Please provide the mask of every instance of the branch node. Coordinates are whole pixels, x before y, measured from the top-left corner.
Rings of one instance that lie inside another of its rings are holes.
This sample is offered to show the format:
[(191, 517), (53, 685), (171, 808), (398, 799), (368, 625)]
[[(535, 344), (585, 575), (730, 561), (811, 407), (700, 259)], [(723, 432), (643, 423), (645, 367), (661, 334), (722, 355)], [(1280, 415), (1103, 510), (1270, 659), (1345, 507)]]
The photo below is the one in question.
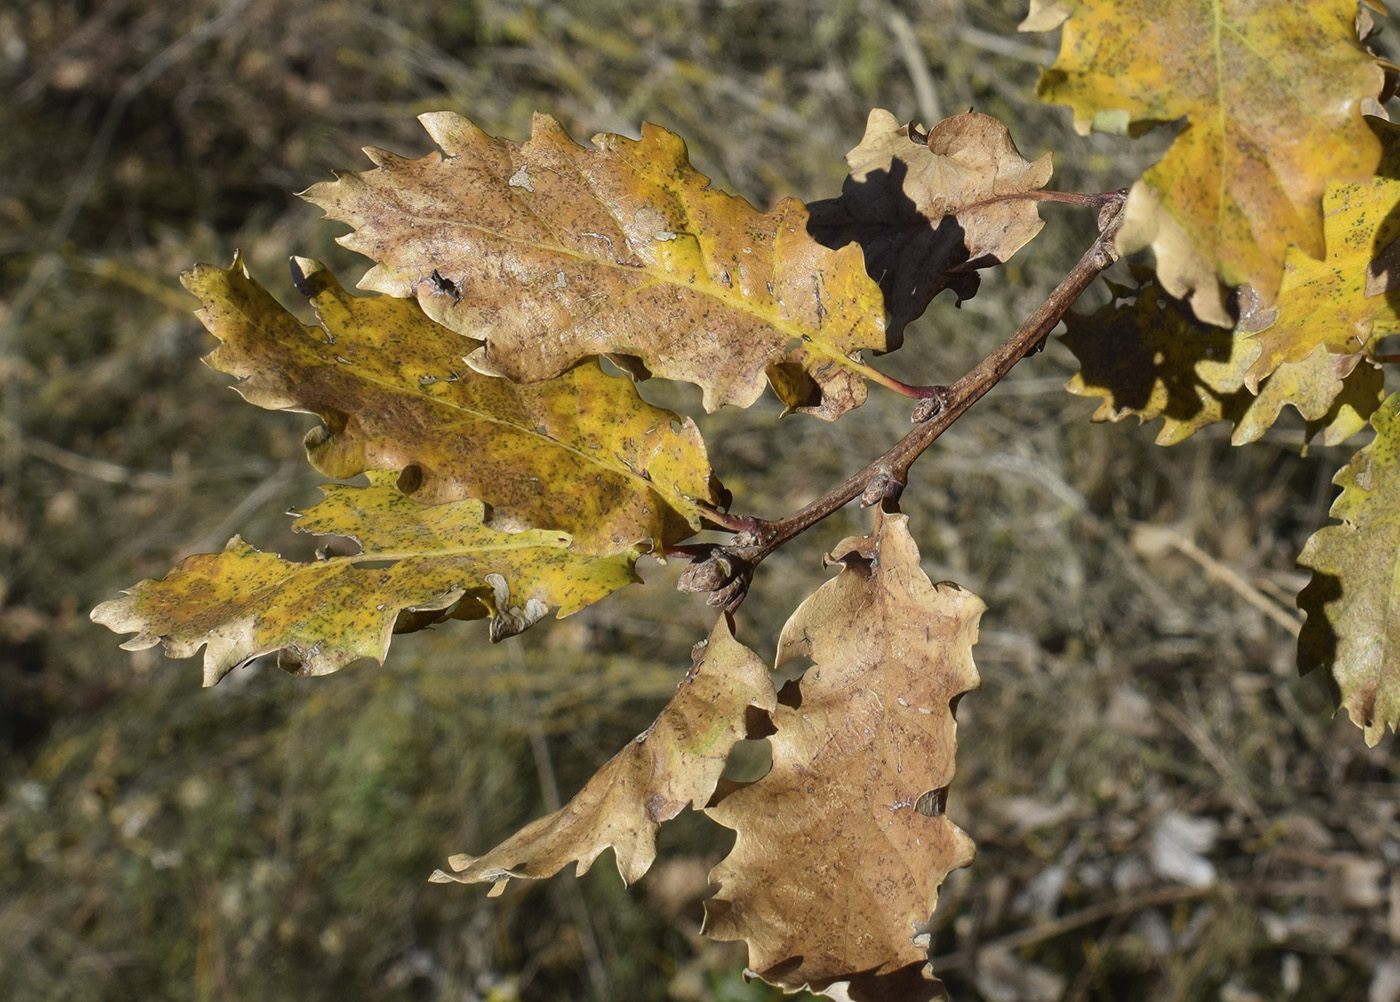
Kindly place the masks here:
[(871, 477), (860, 497), (861, 507), (869, 508), (886, 500), (897, 501), (905, 488), (907, 481), (904, 471), (897, 471), (888, 465), (882, 465)]
[(911, 415), (911, 423), (916, 424), (924, 423), (943, 411), (948, 404), (949, 396), (947, 387), (939, 385), (928, 388), (933, 392), (921, 399), (915, 407)]
[(676, 586), (679, 591), (687, 593), (709, 593), (706, 604), (732, 612), (741, 604), (751, 583), (756, 562), (739, 556), (722, 546), (715, 545), (702, 555), (698, 554), (680, 576)]

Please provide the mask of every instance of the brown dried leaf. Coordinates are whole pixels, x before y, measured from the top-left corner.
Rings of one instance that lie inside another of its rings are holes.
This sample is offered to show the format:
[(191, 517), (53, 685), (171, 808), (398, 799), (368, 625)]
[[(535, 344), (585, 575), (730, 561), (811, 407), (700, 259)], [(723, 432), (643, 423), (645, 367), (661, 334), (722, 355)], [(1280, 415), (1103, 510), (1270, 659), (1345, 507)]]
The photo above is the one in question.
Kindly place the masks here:
[(938, 292), (951, 287), (962, 301), (977, 291), (976, 270), (1008, 259), (1043, 228), (1035, 201), (1023, 196), (1046, 185), (1052, 173), (1050, 153), (1031, 163), (1021, 157), (1003, 124), (988, 115), (973, 113), (958, 114), (935, 125), (926, 135), (911, 125), (901, 125), (890, 112), (877, 108), (870, 113), (862, 142), (845, 156), (851, 169), (840, 197), (810, 204), (812, 231), (825, 245), (836, 248), (855, 241), (864, 249), (868, 273), (880, 283), (890, 317), (889, 348), (899, 347), (905, 325), (918, 318)]
[(972, 862), (972, 840), (942, 814), (953, 772), (956, 728), (952, 707), (980, 682), (971, 658), (983, 602), (953, 584), (932, 585), (920, 568), (918, 553), (902, 515), (879, 515), (873, 535), (845, 540), (832, 555), (845, 568), (801, 605), (781, 632), (778, 665), (799, 658), (813, 659), (794, 695), (773, 711), (773, 767), (767, 776), (726, 796), (708, 813), (738, 833), (733, 851), (710, 875), (721, 889), (706, 904), (706, 933), (715, 939), (747, 941), (750, 967), (761, 977), (790, 991), (808, 986), (821, 992), (846, 981), (853, 997), (884, 997), (893, 981), (932, 996), (938, 983), (923, 974), (930, 918), (946, 873)]
[(306, 198), (356, 229), (340, 242), (378, 262), (359, 284), (397, 297), (417, 297), (428, 316), (485, 344), (468, 359), (481, 372), (527, 382), (557, 376), (587, 357), (608, 354), (634, 358), (650, 374), (700, 384), (707, 411), (726, 403), (748, 406), (761, 394), (767, 369), (783, 361), (801, 366), (821, 399), (783, 400), (791, 407), (834, 417), (865, 400), (860, 350), (885, 348), (882, 298), (865, 273), (858, 250), (831, 251), (808, 235), (806, 207), (789, 198), (764, 215), (744, 200), (715, 189), (689, 163), (682, 139), (648, 124), (637, 141), (606, 134), (594, 137), (594, 151), (578, 145), (548, 116), (536, 115), (531, 139), (522, 144), (489, 137), (470, 122), (448, 112), (420, 117), (441, 151), (415, 161), (368, 149), (378, 170), (340, 175), (305, 192)]
[(579, 875), (585, 872), (605, 849), (612, 847), (621, 878), (628, 884), (642, 878), (655, 858), (655, 835), (661, 823), (676, 817), (687, 804), (703, 806), (712, 796), (732, 746), (746, 735), (746, 716), (749, 706), (772, 711), (777, 702), (766, 666), (756, 655), (734, 639), (727, 616), (722, 616), (706, 642), (696, 646), (692, 668), (679, 686), (676, 694), (649, 728), (603, 766), (576, 796), (558, 811), (537, 820), (482, 856), (456, 855), (448, 861), (454, 873), (435, 872), (433, 881), (492, 882), (491, 897), (501, 893), (510, 878), (543, 879), (575, 861)]

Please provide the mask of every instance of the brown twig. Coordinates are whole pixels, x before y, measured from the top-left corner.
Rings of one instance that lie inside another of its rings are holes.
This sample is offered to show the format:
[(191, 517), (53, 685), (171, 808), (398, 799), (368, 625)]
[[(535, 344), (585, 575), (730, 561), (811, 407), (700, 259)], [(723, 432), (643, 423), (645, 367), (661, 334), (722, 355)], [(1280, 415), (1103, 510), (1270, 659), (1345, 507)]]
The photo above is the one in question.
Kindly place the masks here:
[(912, 416), (917, 426), (879, 458), (801, 510), (775, 521), (728, 516), (733, 523), (745, 525), (729, 544), (696, 546), (691, 566), (683, 573), (677, 587), (684, 592), (709, 593), (709, 604), (732, 610), (742, 602), (754, 569), (772, 552), (858, 497), (866, 507), (887, 499), (896, 501), (907, 480), (908, 470), (921, 454), (1022, 359), (1039, 350), (1052, 329), (1097, 276), (1115, 261), (1114, 237), (1121, 222), (1121, 210), (1126, 194), (1125, 189), (1105, 204), (1100, 214), (1100, 235), (1066, 277), (1008, 339), (957, 382), (920, 401)]

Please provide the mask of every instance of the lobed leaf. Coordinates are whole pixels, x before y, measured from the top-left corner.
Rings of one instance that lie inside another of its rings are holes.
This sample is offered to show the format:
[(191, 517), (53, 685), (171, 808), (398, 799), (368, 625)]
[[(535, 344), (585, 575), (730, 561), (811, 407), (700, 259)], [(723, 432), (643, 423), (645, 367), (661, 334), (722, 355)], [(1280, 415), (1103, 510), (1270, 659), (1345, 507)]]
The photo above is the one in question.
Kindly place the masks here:
[(1280, 364), (1254, 391), (1248, 379), (1261, 351), (1245, 323), (1255, 315), (1246, 309), (1241, 329), (1233, 332), (1201, 324), (1177, 301), (1167, 296), (1159, 285), (1150, 282), (1137, 288), (1115, 287), (1118, 299), (1089, 315), (1066, 314), (1063, 341), (1080, 362), (1081, 370), (1065, 384), (1070, 393), (1104, 399), (1091, 420), (1116, 421), (1131, 415), (1143, 423), (1162, 417), (1163, 425), (1155, 440), (1162, 445), (1176, 444), (1209, 424), (1226, 420), (1235, 426), (1231, 442), (1237, 445), (1256, 440), (1273, 425), (1285, 405), (1291, 405), (1320, 431), (1325, 445), (1337, 444), (1361, 429), (1382, 398), (1383, 373), (1359, 355), (1332, 354), (1321, 345), (1303, 359)]
[(1400, 323), (1393, 300), (1395, 276), (1377, 281), (1375, 262), (1378, 251), (1395, 244), (1400, 235), (1400, 127), (1373, 117), (1367, 120), (1385, 150), (1376, 176), (1363, 183), (1329, 184), (1322, 199), (1326, 254), (1320, 262), (1292, 247), (1288, 251), (1278, 299), (1268, 325), (1252, 335), (1261, 348), (1246, 377), (1252, 389), (1281, 365), (1305, 359), (1321, 348), (1333, 354), (1353, 355), (1368, 348), (1375, 333), (1394, 331)]
[(781, 632), (777, 664), (805, 657), (813, 661), (799, 682), (784, 688), (773, 715), (773, 767), (766, 776), (727, 795), (707, 813), (738, 833), (733, 850), (710, 874), (720, 890), (706, 903), (705, 932), (714, 939), (747, 941), (750, 969), (790, 992), (805, 986), (820, 992), (848, 982), (851, 997), (876, 997), (898, 983), (900, 998), (933, 997), (939, 984), (924, 974), (930, 920), (941, 883), (951, 870), (972, 862), (973, 842), (942, 813), (954, 766), (956, 701), (980, 683), (971, 656), (983, 603), (953, 584), (932, 585), (921, 569), (905, 515), (880, 515), (873, 535), (845, 540), (831, 556), (845, 567), (800, 606)]
[(889, 317), (889, 348), (899, 347), (906, 325), (921, 316), (934, 296), (949, 287), (963, 300), (976, 293), (976, 270), (1007, 260), (1043, 228), (1035, 201), (1024, 196), (1045, 186), (1052, 172), (1050, 153), (1031, 163), (1020, 156), (1005, 126), (990, 116), (968, 112), (943, 120), (925, 134), (911, 125), (901, 125), (888, 110), (871, 110), (862, 141), (845, 156), (851, 170), (840, 197), (811, 203), (811, 230), (826, 246), (839, 247), (854, 241), (863, 248), (868, 273), (880, 283)]
[(1022, 30), (1046, 30), (1063, 25), (1059, 58), (1041, 77), (1038, 92), (1047, 101), (1072, 106), (1077, 130), (1140, 134), (1160, 122), (1187, 121), (1165, 157), (1132, 186), (1117, 244), (1123, 254), (1151, 245), (1162, 284), (1173, 296), (1188, 297), (1198, 318), (1224, 327), (1230, 324), (1218, 284), (1251, 284), (1269, 306), (1278, 292), (1286, 251), (1291, 244), (1317, 259), (1324, 254), (1323, 225), (1318, 211), (1325, 184), (1331, 180), (1363, 181), (1375, 171), (1382, 149), (1362, 117), (1363, 102), (1377, 98), (1383, 83), (1382, 66), (1357, 40), (1355, 0), (1279, 3), (1242, 0), (1057, 0), (1035, 4)]
[(379, 150), (366, 150), (377, 168), (313, 186), (303, 196), (355, 230), (340, 242), (377, 262), (360, 283), (362, 287), (418, 300), (430, 318), (484, 343), (468, 359), (479, 371), (524, 382), (556, 377), (587, 357), (604, 354), (633, 358), (633, 370), (701, 385), (707, 411), (728, 403), (747, 407), (760, 395), (769, 369), (788, 366), (772, 383), (787, 406), (833, 418), (866, 398), (859, 351), (886, 347), (880, 291), (865, 274), (858, 249), (828, 250), (807, 234), (807, 209), (791, 198), (764, 215), (742, 199), (717, 190), (689, 164), (683, 140), (660, 128), (645, 124), (640, 141), (600, 134), (592, 151), (575, 144), (552, 117), (535, 115), (531, 140), (521, 144), (490, 137), (459, 115), (436, 112), (420, 119), (442, 151), (413, 161)]
[(642, 401), (630, 379), (607, 376), (593, 360), (547, 381), (524, 386), (480, 374), (461, 362), (479, 344), (432, 322), (412, 300), (350, 296), (318, 261), (294, 260), (295, 281), (317, 311), (319, 326), (302, 324), (248, 276), (239, 258), (228, 270), (201, 264), (183, 277), (184, 285), (205, 302), (198, 316), (223, 343), (206, 360), (213, 368), (241, 377), (238, 392), (258, 406), (316, 413), (325, 424), (307, 435), (308, 459), (324, 475), (346, 479), (368, 470), (400, 470), (399, 487), (427, 504), (477, 498), (489, 505), (489, 524), (504, 531), (543, 528), (571, 533), (575, 552), (596, 556), (625, 552), (638, 544), (657, 549), (692, 535), (703, 523), (705, 507), (721, 504), (723, 492), (712, 472), (695, 423)]
[(661, 823), (676, 817), (689, 803), (702, 808), (713, 794), (732, 747), (747, 734), (746, 716), (750, 707), (773, 710), (776, 698), (766, 665), (752, 652), (735, 640), (727, 616), (720, 618), (707, 641), (695, 646), (692, 666), (675, 694), (650, 727), (604, 765), (562, 809), (537, 820), (479, 858), (461, 853), (448, 860), (453, 872), (435, 871), (433, 881), (493, 882), (489, 896), (500, 895), (511, 878), (543, 879), (555, 874), (572, 862), (581, 877), (604, 850), (612, 848), (623, 883), (632, 884), (646, 873), (656, 856), (655, 837)]
[(571, 551), (571, 538), (565, 533), (537, 530), (509, 534), (484, 526), (485, 507), (476, 499), (428, 507), (396, 490), (392, 473), (375, 471), (368, 487), (326, 485), (323, 500), (300, 516), (293, 526), (298, 531), (346, 536), (359, 541), (361, 552), (299, 564), (255, 549), (236, 536), (221, 553), (190, 556), (159, 581), (149, 579), (93, 610), (91, 619), (119, 633), (137, 633), (121, 646), (136, 651), (162, 643), (169, 657), (190, 657), (205, 645), (204, 685), (214, 685), (237, 666), (277, 651), (279, 667), (295, 675), (327, 675), (362, 657), (384, 661), (392, 634), (450, 618), (491, 618), (492, 641), (524, 631), (556, 605), (562, 618), (635, 581), (636, 549), (602, 558), (581, 556)]
[(1391, 395), (1371, 417), (1376, 436), (1332, 480), (1343, 489), (1329, 512), (1343, 524), (1322, 528), (1309, 539), (1297, 561), (1314, 574), (1298, 597), (1298, 606), (1308, 614), (1299, 641), (1298, 665), (1303, 674), (1318, 668), (1328, 669), (1337, 699), (1355, 725), (1364, 729), (1366, 744), (1376, 746), (1387, 728), (1400, 729), (1400, 393)]

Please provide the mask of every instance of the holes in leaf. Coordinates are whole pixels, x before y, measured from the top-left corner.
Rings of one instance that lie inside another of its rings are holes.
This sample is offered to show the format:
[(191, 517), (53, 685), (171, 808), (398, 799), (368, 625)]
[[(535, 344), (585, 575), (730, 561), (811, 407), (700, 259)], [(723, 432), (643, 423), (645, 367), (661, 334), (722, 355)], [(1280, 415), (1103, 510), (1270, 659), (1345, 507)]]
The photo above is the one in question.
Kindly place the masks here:
[(914, 805), (916, 812), (926, 817), (935, 817), (943, 815), (945, 810), (948, 792), (948, 786), (922, 793)]
[(767, 711), (751, 705), (746, 708), (746, 735), (748, 739), (753, 740), (763, 739), (776, 733), (776, 729)]
[(405, 495), (410, 496), (420, 489), (424, 479), (421, 467), (416, 464), (410, 464), (402, 470), (396, 482), (397, 489)]
[(736, 742), (729, 755), (723, 774), (724, 779), (737, 783), (750, 783), (762, 778), (772, 769), (772, 751), (770, 742), (764, 738), (755, 740), (751, 739)]

